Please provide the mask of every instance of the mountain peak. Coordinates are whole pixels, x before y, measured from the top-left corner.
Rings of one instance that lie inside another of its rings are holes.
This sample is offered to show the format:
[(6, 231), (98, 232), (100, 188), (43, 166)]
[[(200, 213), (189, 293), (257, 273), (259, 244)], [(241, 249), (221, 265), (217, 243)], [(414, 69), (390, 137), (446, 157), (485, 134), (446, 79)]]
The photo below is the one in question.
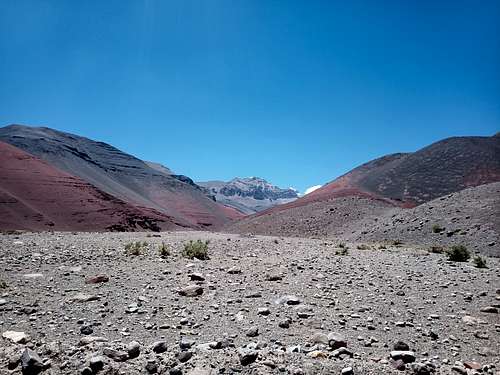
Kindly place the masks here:
[(291, 188), (283, 189), (271, 184), (263, 178), (253, 176), (251, 177), (236, 177), (227, 182), (218, 181), (200, 182), (197, 184), (208, 189), (215, 196), (217, 201), (235, 208), (245, 213), (255, 213), (279, 204), (287, 203), (298, 198), (298, 194), (296, 190)]

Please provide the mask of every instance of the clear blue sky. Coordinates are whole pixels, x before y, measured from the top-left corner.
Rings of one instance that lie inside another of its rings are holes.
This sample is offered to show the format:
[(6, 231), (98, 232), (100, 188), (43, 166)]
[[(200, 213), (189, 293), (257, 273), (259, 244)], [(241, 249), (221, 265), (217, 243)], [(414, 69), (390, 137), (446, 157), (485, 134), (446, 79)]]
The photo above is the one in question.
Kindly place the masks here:
[(197, 180), (229, 179), (235, 176), (261, 176), (283, 187), (292, 186), (302, 191), (308, 186), (324, 183), (359, 164), (386, 153), (412, 151), (444, 137), (456, 135), (490, 135), (500, 130), (500, 4), (499, 0), (398, 1), (274, 1), (270, 0), (140, 1), (1, 0), (0, 5), (0, 126), (15, 123), (47, 126), (105, 141), (141, 158), (157, 161)]

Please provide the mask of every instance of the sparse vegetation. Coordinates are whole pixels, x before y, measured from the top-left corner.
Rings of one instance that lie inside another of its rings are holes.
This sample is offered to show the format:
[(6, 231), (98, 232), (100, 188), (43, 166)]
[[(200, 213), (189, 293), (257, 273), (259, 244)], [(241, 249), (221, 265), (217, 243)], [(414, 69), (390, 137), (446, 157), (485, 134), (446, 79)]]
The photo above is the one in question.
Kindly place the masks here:
[(403, 244), (404, 243), (400, 240), (393, 240), (392, 243), (393, 246), (399, 246)]
[(7, 283), (3, 280), (0, 279), (0, 289), (6, 289), (7, 287)]
[(470, 258), (470, 254), (466, 247), (462, 245), (455, 245), (445, 252), (448, 258), (448, 260), (456, 262), (465, 262)]
[(135, 241), (137, 242), (132, 242), (125, 245), (125, 251), (127, 255), (132, 255), (136, 256), (141, 255), (145, 252), (148, 246), (148, 243), (144, 241), (145, 242)]
[[(348, 255), (348, 247), (346, 246), (345, 245), (341, 247), (339, 244), (339, 251), (338, 249), (335, 253), (336, 255), (340, 255), (343, 256)], [(343, 245), (342, 243), (341, 245)]]
[(441, 254), (446, 250), (441, 246), (431, 246), (431, 248), (429, 250), (430, 253)]
[(194, 241), (190, 240), (189, 242), (185, 244), (183, 250), (182, 255), (187, 258), (192, 259), (197, 258), (195, 259), (205, 260), (209, 259), (208, 254), (208, 247), (209, 241), (204, 241), (198, 240)]
[(170, 247), (163, 242), (161, 243), (163, 244), (159, 245), (159, 255), (164, 258), (170, 256), (171, 254)]
[(369, 250), (370, 248), (371, 247), (365, 244), (359, 244), (361, 245), (357, 245), (357, 249), (360, 250)]
[(475, 256), (473, 259), (473, 263), (474, 263), (476, 268), (487, 268), (486, 261), (485, 259), (480, 256)]
[(438, 224), (434, 224), (432, 227), (432, 232), (435, 233), (440, 233), (445, 229), (443, 228), (439, 225)]

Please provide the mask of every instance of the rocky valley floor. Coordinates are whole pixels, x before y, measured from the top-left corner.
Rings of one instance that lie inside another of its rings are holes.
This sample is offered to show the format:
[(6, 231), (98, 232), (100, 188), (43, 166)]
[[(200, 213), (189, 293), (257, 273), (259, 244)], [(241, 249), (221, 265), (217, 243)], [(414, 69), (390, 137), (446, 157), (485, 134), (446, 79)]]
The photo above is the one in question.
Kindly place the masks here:
[[(389, 246), (375, 250), (359, 250), (356, 243), (348, 243), (347, 254), (343, 255), (338, 241), (198, 232), (155, 233), (29, 233), (0, 235), (0, 374), (60, 374), (185, 374), (198, 375), (221, 374), (496, 374), (500, 373), (499, 258), (486, 258), (488, 269), (475, 268), (472, 263), (450, 263), (444, 255), (404, 246)], [(195, 239), (209, 240), (209, 260), (187, 259), (181, 255), (184, 243)], [(148, 243), (141, 255), (126, 255), (125, 246), (134, 240)], [(160, 257), (158, 249), (163, 242), (170, 249), (171, 255)]]

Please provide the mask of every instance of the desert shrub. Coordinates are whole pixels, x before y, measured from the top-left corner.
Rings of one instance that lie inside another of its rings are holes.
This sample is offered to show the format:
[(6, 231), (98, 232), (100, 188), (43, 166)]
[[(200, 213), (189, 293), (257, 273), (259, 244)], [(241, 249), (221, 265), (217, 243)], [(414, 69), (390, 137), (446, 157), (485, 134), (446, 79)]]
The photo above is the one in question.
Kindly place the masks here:
[(466, 247), (462, 245), (455, 245), (446, 251), (446, 254), (448, 258), (448, 260), (458, 262), (465, 262), (470, 258), (470, 254)]
[(136, 241), (137, 242), (132, 242), (125, 245), (125, 250), (126, 254), (135, 256), (142, 255), (146, 250), (148, 246), (148, 242), (144, 242)]
[(191, 259), (198, 258), (196, 259), (204, 260), (209, 259), (208, 254), (208, 247), (209, 241), (204, 241), (198, 240), (194, 241), (190, 240), (188, 243), (184, 244), (184, 248), (182, 254), (185, 257)]
[(388, 248), (384, 245), (380, 244), (378, 247), (379, 250), (385, 250)]
[(437, 254), (442, 254), (444, 252), (444, 248), (441, 246), (431, 246), (431, 249), (430, 247), (429, 252)]
[(404, 243), (400, 240), (393, 240), (392, 243), (393, 246), (399, 246), (403, 244)]
[(159, 254), (161, 257), (165, 257), (170, 256), (171, 252), (170, 253), (170, 249), (163, 241), (161, 245), (159, 245)]
[(432, 227), (432, 232), (435, 233), (439, 233), (443, 231), (445, 229), (443, 228), (439, 225), (438, 224), (434, 224)]
[(473, 263), (474, 263), (476, 268), (487, 268), (486, 261), (485, 259), (480, 256), (475, 256), (473, 259)]
[(338, 246), (340, 247), (335, 253), (336, 255), (340, 255), (343, 256), (348, 255), (348, 247), (346, 246), (342, 247)]
[(361, 245), (357, 245), (357, 249), (360, 250), (369, 250), (370, 248), (371, 247), (365, 244), (359, 244)]
[(7, 283), (3, 280), (0, 279), (0, 289), (6, 289), (7, 287)]

